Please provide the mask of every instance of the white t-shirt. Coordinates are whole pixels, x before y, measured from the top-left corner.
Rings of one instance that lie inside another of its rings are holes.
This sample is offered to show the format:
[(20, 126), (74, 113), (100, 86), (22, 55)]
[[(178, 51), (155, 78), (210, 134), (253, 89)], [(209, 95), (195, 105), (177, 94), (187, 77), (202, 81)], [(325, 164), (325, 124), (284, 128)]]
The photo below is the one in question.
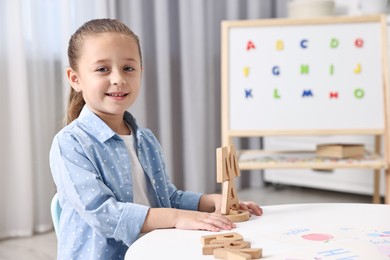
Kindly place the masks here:
[(131, 163), (132, 167), (131, 171), (132, 175), (133, 189), (133, 202), (139, 204), (147, 206), (151, 206), (148, 194), (146, 179), (144, 172), (139, 161), (135, 150), (134, 141), (133, 135), (121, 135), (121, 136), (125, 142), (126, 146), (128, 149), (130, 156)]

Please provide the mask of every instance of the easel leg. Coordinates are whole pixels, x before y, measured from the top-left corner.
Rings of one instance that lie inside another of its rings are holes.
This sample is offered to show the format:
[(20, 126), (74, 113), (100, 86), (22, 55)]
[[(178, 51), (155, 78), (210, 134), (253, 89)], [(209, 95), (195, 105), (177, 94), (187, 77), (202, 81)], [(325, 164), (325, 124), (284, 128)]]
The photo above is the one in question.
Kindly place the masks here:
[(390, 170), (389, 168), (385, 170), (385, 204), (390, 204)]
[(372, 203), (376, 204), (380, 204), (381, 203), (380, 192), (380, 170), (376, 169), (375, 171), (374, 169), (374, 186), (373, 199)]

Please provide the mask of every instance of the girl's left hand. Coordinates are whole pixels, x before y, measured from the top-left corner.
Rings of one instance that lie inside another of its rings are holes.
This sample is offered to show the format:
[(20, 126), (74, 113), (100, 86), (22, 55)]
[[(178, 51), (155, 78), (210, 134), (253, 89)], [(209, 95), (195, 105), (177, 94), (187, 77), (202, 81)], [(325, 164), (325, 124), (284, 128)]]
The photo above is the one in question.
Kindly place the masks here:
[(250, 201), (246, 201), (244, 202), (240, 201), (239, 204), (241, 210), (249, 211), (250, 213), (255, 215), (260, 216), (263, 214), (263, 211), (261, 207), (255, 203)]

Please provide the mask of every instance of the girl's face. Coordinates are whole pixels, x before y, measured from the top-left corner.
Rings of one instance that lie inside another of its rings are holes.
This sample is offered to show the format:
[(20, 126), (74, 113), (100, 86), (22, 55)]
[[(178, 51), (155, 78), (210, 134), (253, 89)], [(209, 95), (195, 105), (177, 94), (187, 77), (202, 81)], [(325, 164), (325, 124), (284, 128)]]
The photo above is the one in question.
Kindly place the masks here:
[(96, 114), (104, 120), (109, 119), (117, 118), (122, 120), (124, 111), (128, 109), (135, 101), (139, 93), (141, 80), (141, 73), (142, 69), (139, 51), (136, 41), (131, 37), (123, 34), (115, 33), (101, 33), (94, 36), (89, 36), (84, 38), (81, 54), (78, 64), (78, 72), (68, 69), (67, 73), (70, 83), (75, 90), (79, 92), (81, 91), (87, 106)]

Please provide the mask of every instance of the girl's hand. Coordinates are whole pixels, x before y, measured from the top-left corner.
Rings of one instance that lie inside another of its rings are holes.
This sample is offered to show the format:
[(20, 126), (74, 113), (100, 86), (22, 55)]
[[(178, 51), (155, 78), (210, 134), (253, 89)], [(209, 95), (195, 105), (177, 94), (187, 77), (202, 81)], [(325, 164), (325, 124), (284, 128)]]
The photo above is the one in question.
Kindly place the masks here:
[(263, 214), (263, 211), (261, 207), (255, 203), (250, 201), (246, 202), (239, 202), (240, 209), (243, 210), (248, 211), (252, 214), (259, 216)]
[(175, 228), (181, 229), (194, 230), (205, 230), (215, 232), (222, 230), (230, 230), (236, 227), (234, 223), (219, 213), (208, 213), (196, 211), (182, 210), (177, 210), (177, 214), (176, 218)]
[[(200, 200), (199, 207), (199, 211), (220, 213), (221, 212), (221, 208), (222, 198), (221, 194), (203, 194)], [(240, 200), (239, 205), (240, 210), (243, 210), (248, 211), (252, 214), (259, 216), (262, 215), (263, 212), (260, 206), (253, 202), (249, 201), (241, 201)]]
[(219, 213), (221, 212), (221, 208), (222, 198), (221, 194), (203, 194), (200, 199), (199, 205), (198, 206), (198, 210), (202, 212), (214, 212)]

